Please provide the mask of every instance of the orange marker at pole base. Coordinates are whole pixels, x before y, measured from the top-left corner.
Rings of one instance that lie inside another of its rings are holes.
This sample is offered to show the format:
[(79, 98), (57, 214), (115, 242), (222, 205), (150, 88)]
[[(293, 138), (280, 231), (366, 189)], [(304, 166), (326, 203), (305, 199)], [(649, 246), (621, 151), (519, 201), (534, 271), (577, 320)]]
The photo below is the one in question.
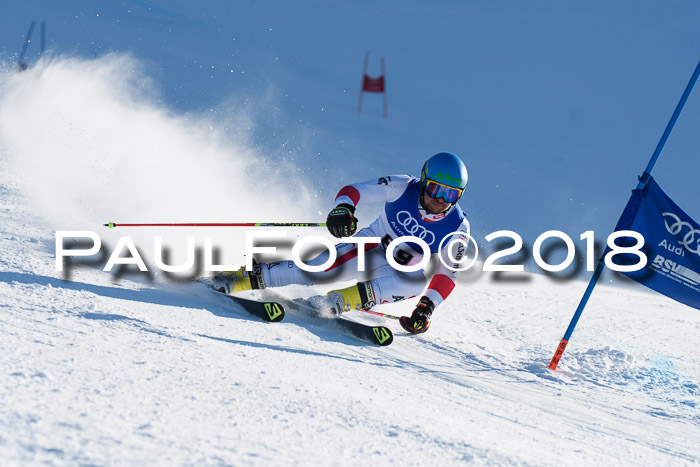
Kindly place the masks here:
[(549, 369), (556, 370), (556, 369), (568, 343), (568, 340), (562, 339), (549, 365)]

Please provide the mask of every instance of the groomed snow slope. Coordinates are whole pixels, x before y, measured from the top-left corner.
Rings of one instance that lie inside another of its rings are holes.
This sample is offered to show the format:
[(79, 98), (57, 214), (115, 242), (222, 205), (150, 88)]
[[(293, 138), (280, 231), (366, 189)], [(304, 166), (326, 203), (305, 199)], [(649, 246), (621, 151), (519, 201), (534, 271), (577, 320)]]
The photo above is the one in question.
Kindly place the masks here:
[[(545, 368), (586, 284), (576, 282), (559, 285), (538, 276), (528, 282), (497, 284), (484, 278), (465, 280), (437, 312), (430, 332), (418, 337), (407, 336), (391, 321), (397, 337), (389, 348), (372, 347), (292, 314), (281, 324), (265, 324), (194, 285), (114, 278), (95, 267), (72, 268), (71, 281), (64, 281), (54, 269), (54, 229), (37, 215), (4, 168), (0, 176), (0, 456), (4, 464), (213, 464), (358, 465), (414, 464), (431, 465), (464, 463), (513, 465), (596, 464), (670, 465), (700, 462), (700, 375), (696, 341), (700, 326), (699, 314), (661, 296), (639, 290), (598, 287), (556, 374)], [(393, 313), (405, 310), (392, 304)]]

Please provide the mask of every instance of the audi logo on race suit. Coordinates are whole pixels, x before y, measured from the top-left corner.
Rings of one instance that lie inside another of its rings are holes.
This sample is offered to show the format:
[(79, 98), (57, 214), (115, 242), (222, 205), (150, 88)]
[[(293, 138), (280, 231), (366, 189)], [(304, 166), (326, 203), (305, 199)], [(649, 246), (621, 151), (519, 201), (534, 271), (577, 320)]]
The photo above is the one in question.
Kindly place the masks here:
[[(676, 214), (669, 212), (662, 213), (667, 231), (676, 237), (677, 242), (687, 250), (700, 256), (700, 230), (695, 229), (690, 223), (682, 221)], [(684, 234), (682, 239), (679, 239), (685, 227), (689, 230)], [(670, 217), (673, 222), (669, 223), (669, 217)]]
[(404, 229), (403, 233), (407, 235), (416, 237), (426, 242), (430, 247), (435, 241), (435, 235), (424, 227), (420, 225), (416, 219), (407, 211), (404, 210), (397, 213), (396, 218), (396, 222)]

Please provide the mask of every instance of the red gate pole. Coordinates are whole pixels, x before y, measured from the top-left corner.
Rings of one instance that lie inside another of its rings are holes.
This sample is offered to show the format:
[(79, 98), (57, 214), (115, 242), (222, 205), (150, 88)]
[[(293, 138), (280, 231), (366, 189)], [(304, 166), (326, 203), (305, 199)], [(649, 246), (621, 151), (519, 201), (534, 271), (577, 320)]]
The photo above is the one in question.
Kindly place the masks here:
[(366, 51), (366, 52), (364, 64), (362, 82), (358, 106), (358, 112), (361, 112), (363, 95), (364, 89), (364, 83), (365, 77), (367, 74), (369, 58), (369, 50)]
[(386, 88), (385, 67), (385, 61), (383, 55), (381, 58), (381, 75), (383, 79), (384, 88), (383, 89), (383, 103), (384, 115), (383, 113), (384, 118), (388, 118), (388, 108)]

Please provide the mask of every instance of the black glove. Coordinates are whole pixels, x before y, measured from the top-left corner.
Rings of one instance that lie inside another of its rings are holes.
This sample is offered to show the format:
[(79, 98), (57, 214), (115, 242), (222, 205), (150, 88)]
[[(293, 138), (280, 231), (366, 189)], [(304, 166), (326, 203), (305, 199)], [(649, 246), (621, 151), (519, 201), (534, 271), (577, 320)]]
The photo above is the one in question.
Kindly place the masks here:
[(348, 204), (340, 204), (331, 210), (327, 218), (327, 227), (331, 234), (336, 237), (350, 237), (356, 232), (358, 219), (354, 217), (355, 207)]
[(412, 313), (411, 317), (402, 316), (400, 319), (401, 326), (407, 331), (414, 334), (422, 333), (427, 331), (430, 325), (430, 318), (435, 307), (434, 304), (428, 297), (423, 296)]

